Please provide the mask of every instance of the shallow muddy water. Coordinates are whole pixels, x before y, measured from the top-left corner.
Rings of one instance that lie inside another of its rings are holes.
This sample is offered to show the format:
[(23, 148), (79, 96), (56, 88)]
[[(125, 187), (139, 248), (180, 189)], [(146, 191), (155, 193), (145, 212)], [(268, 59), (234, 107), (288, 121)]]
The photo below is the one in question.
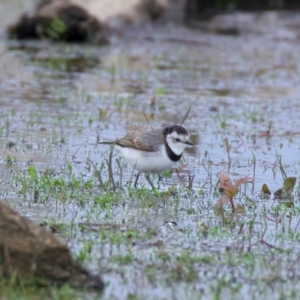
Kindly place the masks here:
[[(62, 235), (74, 253), (96, 272), (103, 273), (107, 286), (103, 299), (186, 299), (227, 297), (233, 299), (272, 299), (280, 299), (280, 295), (300, 294), (299, 288), (292, 285), (300, 275), (298, 267), (291, 268), (299, 255), (298, 236), (299, 213), (298, 180), (291, 200), (261, 199), (258, 195), (266, 182), (272, 193), (281, 188), (285, 175), (299, 178), (300, 112), (300, 61), (299, 38), (289, 39), (249, 33), (234, 37), (206, 34), (177, 25), (149, 26), (139, 30), (135, 29), (112, 41), (111, 45), (103, 47), (57, 44), (46, 41), (22, 42), (0, 40), (0, 150), (1, 198), (35, 221), (67, 226)], [(128, 188), (132, 170), (124, 164), (121, 172), (116, 162), (117, 154), (113, 158), (114, 179), (124, 188), (114, 193), (100, 188), (87, 157), (100, 169), (104, 180), (109, 179), (106, 163), (109, 153), (109, 147), (97, 144), (97, 139), (108, 140), (123, 136), (135, 126), (148, 127), (145, 114), (153, 127), (180, 122), (191, 104), (191, 111), (185, 123), (196, 146), (188, 150), (184, 157), (189, 173), (195, 176), (191, 191), (181, 185), (175, 173), (158, 184), (155, 176), (152, 181), (160, 187), (158, 193), (151, 192), (146, 180), (141, 176), (138, 191)], [(244, 205), (244, 213), (238, 216), (234, 226), (228, 225), (220, 215), (214, 213), (213, 207), (220, 196), (215, 189), (220, 171), (228, 171), (233, 181), (246, 176), (254, 177), (254, 181), (242, 187), (235, 200), (236, 204)], [(37, 183), (46, 173), (55, 180), (45, 184)], [(38, 179), (32, 181), (30, 175), (32, 165), (37, 172)], [(82, 257), (87, 244), (91, 245), (88, 257)], [(177, 222), (174, 230), (165, 220)], [(243, 256), (250, 244), (251, 248), (247, 257)], [(38, 188), (40, 196), (35, 199), (34, 192)], [(82, 190), (76, 190), (76, 185), (83, 184)], [(226, 151), (225, 138), (231, 149)], [(285, 257), (281, 251), (290, 251)], [(261, 240), (266, 240), (272, 247), (265, 244)]]

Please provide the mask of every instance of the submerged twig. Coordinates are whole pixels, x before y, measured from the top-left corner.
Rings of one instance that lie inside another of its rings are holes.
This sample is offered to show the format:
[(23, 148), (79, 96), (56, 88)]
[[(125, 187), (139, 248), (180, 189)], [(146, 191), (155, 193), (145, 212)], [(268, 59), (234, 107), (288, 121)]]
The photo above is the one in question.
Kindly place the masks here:
[(296, 257), (295, 261), (294, 259), (288, 269), (290, 271), (296, 267), (297, 266), (299, 266), (300, 258), (300, 254)]
[(143, 112), (143, 116), (144, 116), (147, 122), (153, 131), (153, 128), (145, 112)]
[(188, 187), (186, 188), (191, 189), (193, 188), (193, 182), (195, 177), (195, 173), (194, 175), (191, 175), (189, 171), (187, 171), (188, 177)]
[(96, 128), (96, 143), (95, 148), (97, 146), (100, 141), (100, 134), (98, 128)]
[(270, 217), (265, 214), (264, 213), (264, 218), (268, 220), (277, 224), (280, 223), (282, 223), (282, 219), (281, 218), (277, 219), (274, 219)]
[(116, 159), (117, 164), (120, 170), (120, 187), (122, 187), (123, 175), (123, 168), (124, 164), (121, 165), (120, 160), (118, 159)]
[(177, 175), (180, 182), (184, 185), (184, 179), (180, 176), (179, 171), (176, 167), (175, 171)]
[(112, 166), (112, 161), (113, 151), (114, 147), (112, 145), (111, 150), (109, 154), (109, 158), (110, 159), (106, 160), (108, 166), (109, 180), (112, 185), (113, 190), (116, 190), (116, 188), (113, 175)]
[(72, 156), (72, 161), (77, 164), (81, 163), (79, 161), (75, 161), (76, 156), (75, 156), (80, 149), (82, 147), (80, 146), (75, 152)]
[(230, 152), (231, 148), (229, 144), (229, 143), (227, 136), (224, 140), (225, 144), (225, 146), (228, 158), (228, 172), (231, 166), (231, 161)]
[(281, 248), (271, 244), (265, 240), (265, 236), (267, 232), (268, 227), (267, 225), (267, 221), (268, 219), (265, 214), (264, 216), (264, 220), (265, 228), (262, 234), (260, 239), (256, 242), (249, 245), (248, 250), (250, 251), (252, 247), (256, 245), (261, 244), (268, 246), (268, 247), (276, 250), (281, 252), (285, 251)]
[[(256, 158), (253, 152), (252, 151), (253, 159), (253, 178), (257, 177), (256, 176)], [(252, 188), (252, 194), (254, 191), (255, 185), (255, 181), (253, 181)]]
[(96, 177), (97, 178), (101, 188), (104, 188), (104, 183), (100, 172), (97, 168), (93, 161), (92, 161), (88, 158), (87, 157), (87, 162), (91, 164), (94, 170), (94, 173)]
[(191, 109), (191, 104), (188, 108), (188, 109), (181, 122), (180, 125), (183, 125), (189, 114)]
[(287, 177), (286, 173), (282, 164), (282, 162), (281, 155), (278, 155), (279, 168), (281, 172), (283, 179), (285, 180)]

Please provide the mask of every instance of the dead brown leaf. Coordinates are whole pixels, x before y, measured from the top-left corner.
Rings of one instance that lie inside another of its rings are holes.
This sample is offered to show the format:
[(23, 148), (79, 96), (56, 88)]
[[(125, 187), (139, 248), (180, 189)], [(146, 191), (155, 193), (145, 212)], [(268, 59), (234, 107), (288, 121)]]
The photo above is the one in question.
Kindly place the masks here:
[(229, 201), (230, 203), (230, 199), (225, 195), (223, 196), (219, 199), (215, 205), (215, 209), (222, 209)]
[[(220, 172), (219, 177), (219, 188), (224, 190), (224, 192), (226, 196), (226, 198), (223, 197), (219, 199), (217, 203), (215, 207), (217, 208), (216, 206), (219, 206), (223, 207), (226, 203), (230, 202), (232, 207), (233, 212), (235, 208), (233, 199), (241, 185), (254, 180), (250, 177), (245, 177), (241, 178), (235, 182), (233, 186), (231, 179), (228, 174), (224, 172)], [(225, 199), (229, 199), (226, 202)]]

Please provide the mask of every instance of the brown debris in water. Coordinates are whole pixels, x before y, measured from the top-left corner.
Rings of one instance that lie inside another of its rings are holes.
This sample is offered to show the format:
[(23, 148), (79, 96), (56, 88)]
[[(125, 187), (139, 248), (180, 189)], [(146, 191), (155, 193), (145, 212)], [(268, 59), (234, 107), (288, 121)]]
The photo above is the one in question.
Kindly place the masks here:
[(22, 282), (32, 283), (34, 279), (38, 279), (38, 282), (42, 282), (46, 285), (50, 284), (59, 285), (68, 284), (74, 287), (103, 291), (104, 285), (100, 276), (92, 275), (77, 262), (73, 260), (69, 249), (50, 232), (35, 224), (27, 218), (20, 215), (5, 204), (0, 201), (0, 274), (8, 277), (17, 275), (17, 278)]

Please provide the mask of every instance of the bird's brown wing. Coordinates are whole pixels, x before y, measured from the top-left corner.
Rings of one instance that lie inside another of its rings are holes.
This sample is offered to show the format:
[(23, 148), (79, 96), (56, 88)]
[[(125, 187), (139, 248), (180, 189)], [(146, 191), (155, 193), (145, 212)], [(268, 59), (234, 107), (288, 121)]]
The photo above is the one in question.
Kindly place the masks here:
[(115, 144), (120, 146), (123, 147), (136, 148), (135, 144), (134, 143), (134, 136), (132, 135), (126, 135), (126, 136), (122, 138), (115, 141)]
[(103, 144), (109, 144), (114, 145), (112, 144), (118, 145), (122, 147), (127, 147), (143, 151), (150, 152), (154, 152), (159, 150), (159, 146), (164, 143), (164, 139), (161, 130), (151, 130), (153, 131), (139, 132), (135, 132), (122, 138), (112, 142), (100, 142)]
[(133, 140), (135, 145), (137, 149), (150, 152), (158, 151), (160, 147), (160, 145), (164, 143), (164, 139), (163, 136), (162, 131), (158, 129), (158, 130), (147, 131), (139, 134)]

